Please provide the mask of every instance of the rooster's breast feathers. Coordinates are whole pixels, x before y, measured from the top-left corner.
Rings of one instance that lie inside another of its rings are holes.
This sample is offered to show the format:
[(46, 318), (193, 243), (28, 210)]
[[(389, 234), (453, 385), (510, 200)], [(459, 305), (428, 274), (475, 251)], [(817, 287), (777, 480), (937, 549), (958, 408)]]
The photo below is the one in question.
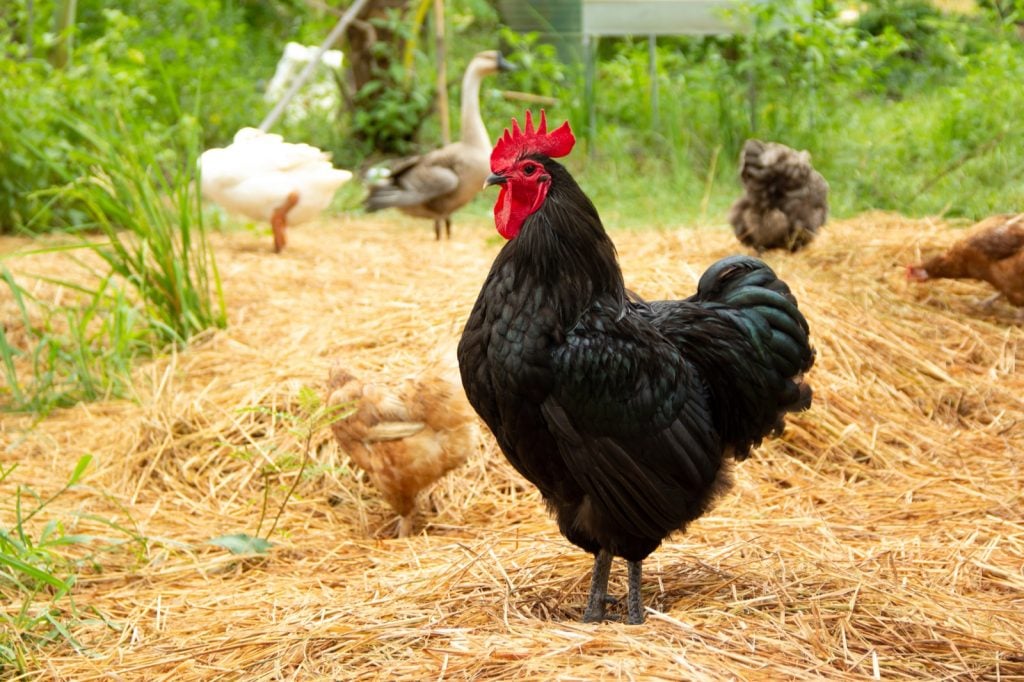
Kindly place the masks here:
[[(515, 303), (497, 296), (489, 301), (505, 300), (500, 310), (490, 310), (489, 372), (475, 375), (472, 361), (462, 364), (468, 392), (493, 396), (489, 406), (475, 402), (513, 464), (545, 489), (537, 468), (553, 466), (535, 461), (537, 449), (518, 446), (535, 438), (523, 429), (523, 408), (511, 407), (518, 401), (511, 396), (492, 393), (483, 384), (513, 386), (516, 395), (530, 398), (522, 403), (539, 407), (538, 424), (550, 436), (560, 461), (555, 468), (565, 471), (589, 501), (594, 517), (613, 521), (618, 528), (658, 539), (683, 525), (690, 512), (681, 513), (679, 499), (688, 495), (699, 500), (699, 493), (713, 484), (720, 466), (720, 444), (712, 424), (709, 395), (697, 371), (642, 313), (646, 304), (603, 297), (592, 302), (571, 328), (563, 332), (524, 328), (515, 322), (531, 318), (538, 328), (553, 324), (553, 315), (515, 316)], [(542, 339), (550, 340), (545, 348), (535, 346)]]
[(556, 437), (567, 468), (605, 519), (612, 518), (618, 527), (649, 537), (660, 537), (680, 527), (689, 514), (681, 514), (679, 500), (685, 490), (693, 496), (712, 485), (719, 471), (719, 441), (712, 424), (709, 397), (698, 373), (659, 332), (637, 313), (636, 304), (629, 302), (625, 315), (616, 318), (600, 305), (594, 305), (551, 355), (555, 389), (540, 407), (549, 428)]

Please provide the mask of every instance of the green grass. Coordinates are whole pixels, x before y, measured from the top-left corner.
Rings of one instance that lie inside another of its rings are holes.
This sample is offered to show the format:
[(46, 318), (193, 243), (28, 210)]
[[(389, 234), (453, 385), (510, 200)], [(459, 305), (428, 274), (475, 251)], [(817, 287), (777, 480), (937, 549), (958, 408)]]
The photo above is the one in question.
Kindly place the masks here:
[[(93, 457), (85, 455), (79, 459), (64, 486), (47, 497), (42, 497), (29, 486), (18, 484), (0, 507), (4, 518), (13, 518), (12, 526), (0, 528), (0, 597), (13, 607), (0, 612), (0, 677), (30, 673), (39, 668), (38, 657), (46, 647), (55, 642), (63, 642), (80, 651), (84, 648), (75, 638), (73, 630), (79, 623), (97, 619), (111, 627), (118, 627), (91, 609), (76, 603), (73, 594), (77, 574), (86, 567), (99, 565), (101, 555), (114, 551), (123, 551), (126, 545), (135, 545), (139, 557), (146, 551), (146, 540), (133, 530), (102, 517), (79, 513), (66, 518), (54, 514), (50, 506), (81, 484)], [(74, 531), (82, 521), (103, 527), (115, 533), (115, 537)], [(4, 486), (18, 465), (14, 464), (6, 468), (0, 467), (0, 486)]]
[[(187, 126), (175, 127), (158, 136), (119, 120), (99, 120), (94, 126), (70, 120), (68, 124), (85, 142), (78, 151), (83, 164), (95, 169), (93, 173), (61, 190), (82, 204), (96, 229), (108, 240), (90, 246), (137, 295), (145, 310), (148, 325), (163, 343), (183, 343), (199, 331), (226, 325), (226, 313), (218, 269), (208, 242), (195, 182), (198, 138), (193, 135), (191, 147), (176, 138)], [(176, 148), (180, 153), (163, 157), (157, 150)]]
[[(57, 303), (33, 297), (6, 265), (0, 266), (0, 277), (16, 303), (25, 340), (20, 346), (0, 327), (0, 359), (7, 387), (0, 390), (0, 407), (41, 414), (83, 400), (125, 395), (130, 386), (130, 371), (136, 357), (152, 353), (171, 344), (181, 345), (203, 330), (226, 326), (226, 310), (219, 275), (194, 187), (198, 134), (188, 120), (156, 137), (149, 130), (100, 113), (93, 121), (65, 120), (69, 133), (78, 139), (74, 162), (89, 173), (49, 192), (65, 203), (77, 205), (87, 220), (80, 226), (99, 235), (76, 244), (54, 247), (82, 277), (45, 280), (73, 293), (69, 301)], [(97, 255), (103, 266), (87, 265), (81, 252)]]
[(93, 400), (125, 394), (130, 386), (130, 373), (133, 359), (140, 353), (148, 352), (151, 346), (140, 317), (140, 311), (131, 303), (123, 289), (117, 287), (109, 276), (101, 278), (93, 289), (77, 287), (72, 301), (57, 305), (34, 297), (18, 283), (6, 267), (0, 267), (0, 274), (18, 308), (20, 325), (24, 331), (25, 342), (19, 346), (9, 338), (7, 329), (0, 325), (0, 357), (5, 384), (0, 390), (0, 407), (43, 415), (58, 407), (67, 407), (81, 400)]

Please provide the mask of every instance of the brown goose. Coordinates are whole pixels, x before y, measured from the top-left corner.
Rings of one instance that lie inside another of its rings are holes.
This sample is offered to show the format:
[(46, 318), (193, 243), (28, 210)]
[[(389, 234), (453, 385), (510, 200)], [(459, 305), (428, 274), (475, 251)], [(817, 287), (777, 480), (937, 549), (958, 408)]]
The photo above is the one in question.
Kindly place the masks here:
[(514, 68), (498, 51), (485, 51), (474, 56), (467, 68), (462, 81), (460, 140), (426, 154), (401, 160), (392, 166), (388, 177), (371, 185), (370, 192), (364, 204), (367, 211), (372, 212), (386, 208), (397, 208), (409, 215), (434, 219), (435, 237), (440, 240), (443, 222), (446, 235), (451, 237), (451, 214), (469, 202), (482, 189), (489, 173), (490, 139), (480, 113), (479, 96), (482, 79), (489, 74)]

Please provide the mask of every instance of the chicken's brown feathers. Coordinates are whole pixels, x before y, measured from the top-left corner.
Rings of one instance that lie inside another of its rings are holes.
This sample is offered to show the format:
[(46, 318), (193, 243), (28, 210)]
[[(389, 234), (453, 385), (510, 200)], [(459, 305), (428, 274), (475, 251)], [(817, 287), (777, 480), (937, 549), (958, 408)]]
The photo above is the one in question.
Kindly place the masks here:
[(955, 243), (944, 252), (927, 259), (921, 264), (909, 266), (908, 272), (919, 273), (924, 276), (912, 277), (917, 281), (937, 279), (974, 279), (988, 282), (1012, 304), (1021, 308), (1024, 316), (1024, 213), (992, 216), (980, 222), (971, 229), (968, 235)]
[(383, 377), (373, 383), (361, 381), (345, 368), (337, 365), (327, 379), (328, 406), (349, 407), (330, 426), (339, 446), (357, 466), (365, 471), (371, 483), (403, 519), (399, 535), (408, 534), (416, 507), (416, 497), (421, 491), (465, 461), (478, 442), (478, 426), (460, 386), (453, 382), (453, 370), (443, 364), (427, 368), (414, 377), (393, 380)]
[(976, 249), (986, 257), (995, 260), (1002, 260), (1019, 254), (1024, 248), (1024, 212), (1023, 214), (994, 216), (980, 223), (972, 229), (972, 236), (967, 237), (966, 241), (970, 248)]

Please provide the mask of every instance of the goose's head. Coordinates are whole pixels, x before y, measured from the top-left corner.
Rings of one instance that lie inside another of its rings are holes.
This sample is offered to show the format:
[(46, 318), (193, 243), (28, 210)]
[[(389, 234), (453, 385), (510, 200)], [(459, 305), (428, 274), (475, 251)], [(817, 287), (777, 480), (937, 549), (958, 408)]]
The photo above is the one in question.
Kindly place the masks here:
[(474, 56), (469, 65), (469, 70), (476, 72), (482, 76), (492, 74), (501, 71), (508, 71), (515, 70), (516, 66), (505, 59), (501, 52), (496, 50), (491, 50), (478, 53)]

